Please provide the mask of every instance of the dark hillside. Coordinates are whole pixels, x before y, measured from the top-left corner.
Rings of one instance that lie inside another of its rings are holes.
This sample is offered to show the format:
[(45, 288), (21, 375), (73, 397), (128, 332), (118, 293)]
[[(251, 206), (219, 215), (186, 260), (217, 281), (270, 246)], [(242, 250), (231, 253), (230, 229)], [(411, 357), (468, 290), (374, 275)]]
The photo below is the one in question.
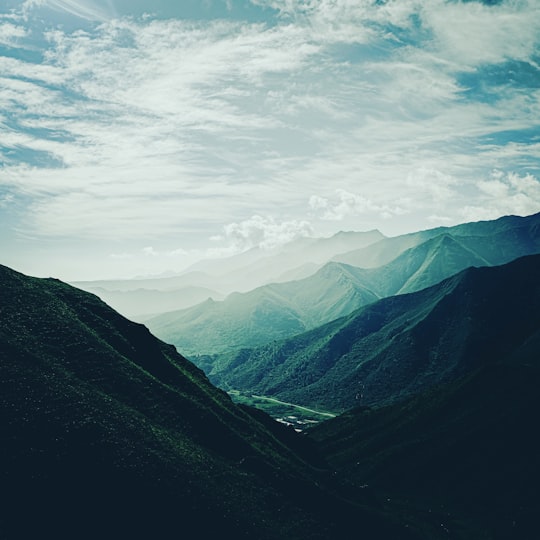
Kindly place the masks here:
[(30, 278), (0, 266), (0, 485), (0, 538), (213, 538), (312, 539), (348, 538), (351, 520), (359, 518), (371, 539), (377, 531), (391, 539), (402, 529), (377, 512), (341, 498), (338, 485), (323, 479), (325, 473), (307, 462), (314, 462), (304, 439), (293, 439), (290, 431), (260, 414), (234, 405), (226, 394), (214, 388), (200, 370), (175, 352), (175, 348), (154, 338), (145, 327), (124, 319), (94, 296), (55, 280)]
[(321, 445), (322, 450), (342, 477), (357, 486), (365, 486), (364, 491), (382, 492), (396, 504), (401, 504), (404, 516), (410, 512), (439, 521), (448, 538), (497, 540), (530, 539), (537, 537), (540, 510), (540, 439), (536, 430), (540, 411), (540, 329), (520, 346), (499, 356), (499, 361), (480, 367), (464, 377), (399, 404), (376, 410), (361, 408), (348, 412), (315, 428), (311, 434)]

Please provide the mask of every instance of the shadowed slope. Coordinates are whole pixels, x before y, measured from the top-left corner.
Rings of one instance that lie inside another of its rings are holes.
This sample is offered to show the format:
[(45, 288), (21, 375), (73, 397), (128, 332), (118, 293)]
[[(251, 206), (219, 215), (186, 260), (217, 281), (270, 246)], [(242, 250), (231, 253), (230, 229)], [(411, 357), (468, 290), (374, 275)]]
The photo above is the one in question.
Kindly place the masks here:
[(363, 492), (385, 492), (386, 498), (401, 506), (402, 515), (411, 514), (422, 520), (439, 523), (441, 532), (453, 539), (513, 540), (519, 538), (535, 538), (538, 531), (537, 519), (540, 512), (540, 440), (537, 433), (538, 416), (540, 412), (540, 330), (536, 332), (514, 349), (505, 351), (491, 362), (480, 367), (464, 377), (402, 403), (377, 410), (362, 408), (350, 411), (315, 428), (310, 435), (321, 443), (321, 449), (342, 477), (356, 486), (365, 486)]
[[(0, 536), (7, 538), (59, 537), (138, 538), (181, 536), (204, 538), (222, 537), (323, 539), (346, 536), (349, 520), (360, 511), (366, 531), (383, 530), (391, 537), (398, 529), (388, 521), (332, 494), (338, 485), (323, 491), (318, 486), (320, 474), (305, 462), (311, 457), (305, 444), (278, 425), (232, 403), (226, 394), (214, 388), (197, 368), (176, 353), (175, 348), (154, 338), (146, 328), (123, 318), (95, 297), (54, 280), (30, 278), (0, 266), (0, 411), (3, 421), (0, 435), (1, 479)], [(320, 510), (330, 508), (330, 518)]]

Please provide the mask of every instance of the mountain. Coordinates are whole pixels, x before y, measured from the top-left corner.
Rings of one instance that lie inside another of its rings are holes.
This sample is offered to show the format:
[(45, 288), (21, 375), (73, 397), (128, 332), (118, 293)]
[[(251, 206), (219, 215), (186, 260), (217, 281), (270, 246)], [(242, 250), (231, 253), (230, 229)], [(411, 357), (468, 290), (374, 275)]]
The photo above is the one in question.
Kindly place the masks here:
[(358, 310), (352, 314), (295, 337), (261, 347), (222, 355), (207, 367), (210, 379), (220, 387), (252, 392), (305, 406), (332, 411), (341, 411), (358, 405), (379, 406), (401, 400), (437, 384), (456, 378), (498, 358), (524, 343), (540, 326), (540, 255), (532, 255), (502, 266), (468, 269), (432, 287), (413, 293), (385, 298)]
[(88, 287), (87, 290), (98, 296), (109, 305), (133, 320), (142, 322), (146, 319), (161, 313), (190, 307), (211, 298), (218, 300), (223, 299), (223, 295), (216, 291), (203, 287), (187, 286), (182, 288), (170, 290), (154, 290), (141, 288), (127, 291), (109, 290), (99, 287)]
[(233, 293), (220, 303), (210, 300), (187, 309), (163, 314), (145, 321), (149, 328), (162, 339), (176, 345), (188, 355), (221, 353), (227, 350), (256, 346), (299, 333), (350, 312), (358, 306), (375, 301), (379, 297), (364, 286), (355, 274), (363, 274), (362, 270), (338, 263), (329, 263), (313, 275), (300, 281), (270, 284), (246, 293)]
[(375, 268), (386, 265), (406, 250), (413, 248), (437, 236), (448, 234), (461, 237), (471, 236), (476, 237), (490, 237), (501, 234), (514, 234), (517, 241), (518, 254), (511, 255), (512, 247), (507, 247), (501, 252), (492, 241), (485, 246), (490, 251), (490, 246), (497, 253), (508, 261), (528, 253), (532, 253), (531, 248), (527, 248), (527, 237), (538, 238), (540, 225), (540, 213), (532, 215), (524, 217), (516, 216), (505, 216), (495, 220), (466, 223), (450, 227), (441, 227), (402, 235), (395, 237), (385, 238), (366, 247), (356, 249), (336, 255), (333, 260), (354, 266), (365, 268)]
[(271, 282), (281, 282), (308, 277), (313, 274), (325, 263), (338, 253), (355, 248), (364, 247), (385, 237), (378, 230), (364, 232), (340, 232), (328, 238), (301, 238), (272, 249), (253, 248), (242, 253), (226, 258), (203, 260), (192, 266), (179, 275), (169, 277), (120, 280), (79, 281), (70, 283), (76, 287), (96, 295), (123, 315), (143, 323), (152, 316), (167, 312), (184, 309), (205, 301), (209, 298), (220, 300), (227, 294), (234, 292), (245, 292)]
[(357, 500), (346, 498), (310, 449), (308, 441), (258, 411), (234, 405), (226, 394), (212, 386), (202, 372), (168, 345), (154, 338), (145, 327), (123, 318), (96, 297), (53, 279), (30, 278), (0, 265), (0, 413), (2, 420), (0, 452), (0, 484), (3, 488), (0, 509), (0, 538), (139, 538), (179, 536), (203, 538), (319, 539), (352, 538), (351, 527), (360, 523), (370, 537), (397, 538), (407, 531), (400, 525)]
[[(178, 346), (189, 356), (220, 354), (244, 348), (252, 348), (292, 336), (333, 320), (381, 298), (420, 290), (435, 284), (471, 266), (490, 266), (503, 264), (521, 256), (540, 252), (540, 214), (526, 218), (507, 217), (491, 222), (482, 222), (462, 225), (449, 229), (438, 229), (418, 234), (415, 238), (428, 235), (428, 239), (402, 252), (387, 264), (377, 268), (360, 268), (336, 262), (327, 263), (313, 275), (301, 280), (268, 285), (243, 294), (232, 294), (221, 302), (210, 301), (182, 311), (172, 312), (147, 320), (146, 323), (157, 336)], [(214, 360), (194, 358), (206, 371)], [(384, 245), (394, 245), (393, 239), (386, 239), (367, 248)], [(405, 242), (409, 243), (411, 235), (407, 235)]]
[[(484, 360), (483, 364), (457, 380), (434, 388), (406, 401), (376, 410), (364, 407), (352, 410), (335, 419), (322, 423), (309, 434), (319, 442), (321, 451), (331, 462), (336, 475), (350, 483), (351, 488), (364, 492), (366, 497), (371, 493), (385, 493), (383, 499), (401, 507), (399, 512), (413, 521), (420, 515), (422, 520), (438, 526), (441, 534), (453, 539), (513, 540), (537, 537), (540, 508), (540, 441), (536, 428), (540, 411), (540, 331), (537, 325), (528, 338)], [(508, 332), (515, 332), (511, 325)]]
[(325, 238), (309, 237), (303, 237), (271, 249), (254, 248), (246, 252), (225, 259), (203, 260), (188, 269), (202, 272), (215, 276), (218, 282), (223, 279), (228, 282), (237, 282), (234, 291), (244, 292), (271, 282), (282, 281), (290, 273), (304, 272), (310, 267), (315, 268), (327, 262), (336, 255), (342, 252), (366, 247), (385, 238), (379, 230), (372, 230), (363, 232), (341, 231), (330, 237)]

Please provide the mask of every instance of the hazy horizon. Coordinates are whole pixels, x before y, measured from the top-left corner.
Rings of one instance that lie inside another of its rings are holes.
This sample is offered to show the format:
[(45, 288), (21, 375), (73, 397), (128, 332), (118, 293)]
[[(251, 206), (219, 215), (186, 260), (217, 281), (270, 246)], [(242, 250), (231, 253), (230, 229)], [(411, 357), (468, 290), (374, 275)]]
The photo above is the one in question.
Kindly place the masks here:
[(471, 1), (425, 0), (380, 1), (370, 0), (218, 0), (178, 2), (137, 0), (6, 0), (0, 8), (0, 200), (2, 263), (31, 275), (54, 276), (69, 281), (142, 276), (182, 270), (200, 258), (229, 256), (255, 246), (273, 247), (303, 236), (330, 236), (341, 230), (379, 230), (387, 236), (509, 215), (529, 215), (540, 211), (540, 4), (531, 0)]

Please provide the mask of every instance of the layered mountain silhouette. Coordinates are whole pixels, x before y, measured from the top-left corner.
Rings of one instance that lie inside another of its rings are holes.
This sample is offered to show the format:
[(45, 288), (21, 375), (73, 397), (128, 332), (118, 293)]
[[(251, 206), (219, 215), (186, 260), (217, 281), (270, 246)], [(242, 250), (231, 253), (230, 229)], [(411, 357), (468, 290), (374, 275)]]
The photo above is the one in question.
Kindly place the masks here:
[(77, 287), (97, 295), (104, 301), (130, 319), (140, 322), (164, 312), (187, 308), (200, 303), (210, 298), (217, 300), (223, 299), (224, 295), (214, 290), (205, 287), (189, 286), (167, 290), (161, 290), (142, 288), (130, 290), (111, 290), (100, 287), (80, 285)]
[(295, 337), (258, 348), (245, 350), (221, 356), (207, 367), (211, 380), (221, 387), (254, 392), (286, 401), (332, 411), (342, 411), (358, 405), (379, 406), (401, 400), (433, 386), (473, 371), (480, 366), (495, 361), (521, 345), (540, 328), (540, 255), (533, 255), (499, 267), (470, 268), (438, 284), (414, 293), (385, 298), (342, 318)]
[(368, 537), (396, 538), (407, 532), (400, 524), (355, 500), (343, 498), (340, 486), (328, 477), (305, 440), (262, 413), (233, 404), (227, 395), (211, 385), (202, 372), (168, 345), (154, 338), (144, 326), (126, 320), (96, 297), (53, 279), (30, 278), (0, 265), (0, 413), (2, 420), (0, 447), (0, 482), (2, 497), (0, 508), (0, 537), (5, 538), (164, 538), (168, 537), (207, 538), (352, 538), (351, 525), (361, 523)]
[(145, 322), (157, 336), (174, 344), (206, 369), (211, 361), (194, 355), (215, 355), (245, 348), (252, 348), (315, 328), (382, 298), (420, 290), (435, 284), (470, 266), (490, 266), (503, 264), (522, 256), (540, 252), (540, 213), (526, 218), (512, 216), (489, 222), (478, 222), (380, 240), (361, 251), (365, 254), (357, 260), (366, 260), (366, 253), (376, 254), (367, 266), (393, 252), (396, 256), (384, 265), (376, 268), (362, 268), (336, 261), (329, 262), (308, 278), (290, 282), (269, 284), (249, 292), (232, 294), (222, 302), (208, 301), (188, 309), (167, 313), (150, 319)]
[(357, 274), (364, 274), (361, 270), (338, 263), (328, 263), (314, 275), (297, 282), (276, 283), (261, 287), (247, 293), (233, 293), (220, 303), (210, 299), (203, 303), (188, 309), (164, 314), (150, 319), (146, 323), (151, 330), (162, 339), (176, 345), (188, 355), (218, 353), (227, 350), (267, 343), (271, 341), (299, 333), (350, 312), (358, 306), (375, 301), (379, 297), (363, 285)]
[[(335, 320), (298, 335), (258, 347), (223, 352), (206, 365), (211, 380), (226, 388), (243, 390), (344, 414), (300, 435), (256, 410), (234, 404), (226, 393), (214, 387), (202, 371), (139, 324), (126, 320), (96, 297), (56, 280), (30, 278), (0, 265), (0, 494), (0, 538), (237, 538), (317, 540), (345, 539), (500, 540), (535, 537), (540, 506), (540, 443), (536, 433), (540, 377), (540, 255), (530, 255), (496, 267), (496, 261), (537, 249), (538, 217), (497, 220), (496, 232), (484, 223), (469, 234), (450, 234), (444, 230), (405, 250), (380, 269), (360, 268), (337, 262), (326, 264), (314, 276), (333, 290), (325, 292), (315, 279), (304, 289), (285, 283), (257, 289), (268, 329), (284, 320), (276, 309), (286, 300), (298, 330), (327, 316)], [(197, 307), (201, 332), (208, 308), (228, 303), (209, 301)], [(342, 317), (334, 319), (356, 301), (369, 303)], [(478, 267), (461, 268), (473, 256)], [(245, 295), (231, 295), (241, 305)]]
[[(405, 251), (437, 236), (448, 234), (462, 237), (466, 236), (489, 237), (503, 233), (518, 233), (515, 237), (519, 253), (511, 256), (512, 246), (502, 248), (508, 260), (523, 255), (523, 244), (528, 244), (528, 237), (537, 238), (540, 221), (540, 213), (525, 217), (515, 216), (505, 216), (494, 220), (465, 223), (450, 227), (441, 227), (387, 238), (368, 246), (352, 250), (335, 256), (334, 260), (347, 264), (364, 268), (373, 268), (384, 266)], [(490, 244), (496, 252), (500, 249), (491, 241)]]

